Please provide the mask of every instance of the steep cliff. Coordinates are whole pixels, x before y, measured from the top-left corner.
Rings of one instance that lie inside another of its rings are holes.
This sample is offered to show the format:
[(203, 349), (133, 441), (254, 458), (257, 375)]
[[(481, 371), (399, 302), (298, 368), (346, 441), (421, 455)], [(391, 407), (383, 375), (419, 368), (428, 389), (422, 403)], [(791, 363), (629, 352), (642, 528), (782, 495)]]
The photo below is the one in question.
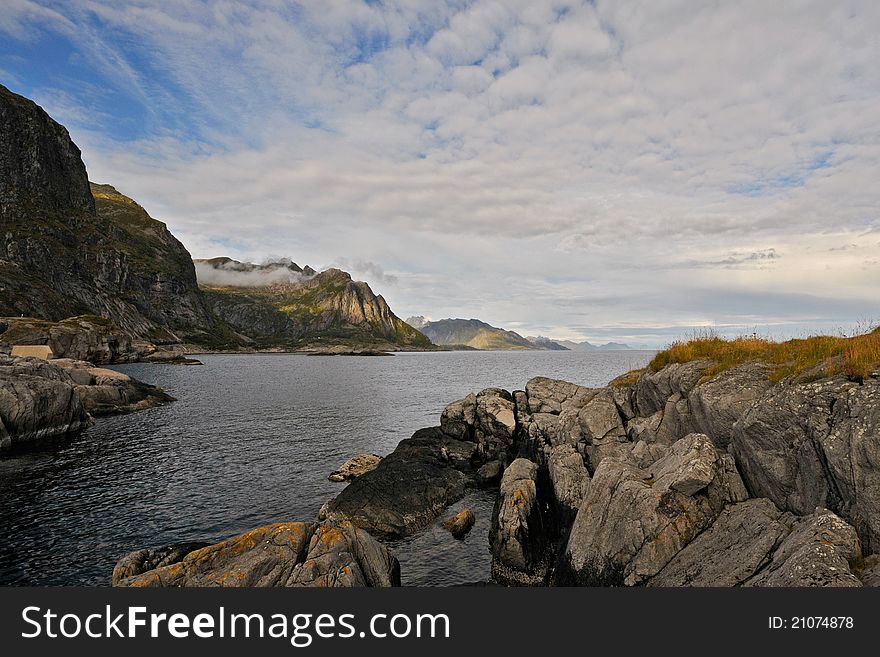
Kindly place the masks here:
[(211, 331), (215, 323), (199, 295), (193, 266), (185, 247), (170, 234), (165, 225), (151, 218), (140, 206), (108, 185), (90, 185), (80, 153), (65, 128), (50, 118), (38, 105), (0, 86), (0, 315), (33, 317), (55, 321), (78, 315), (89, 314), (109, 318), (130, 335), (158, 342), (170, 342)]

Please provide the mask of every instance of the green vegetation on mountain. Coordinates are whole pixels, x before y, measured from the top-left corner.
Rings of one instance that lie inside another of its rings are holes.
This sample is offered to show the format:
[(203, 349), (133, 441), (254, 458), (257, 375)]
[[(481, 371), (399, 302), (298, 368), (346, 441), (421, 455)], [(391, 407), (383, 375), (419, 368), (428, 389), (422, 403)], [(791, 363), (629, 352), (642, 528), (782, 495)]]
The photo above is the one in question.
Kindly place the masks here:
[[(254, 265), (223, 258), (196, 261), (198, 266), (220, 271), (222, 279), (235, 280), (235, 272), (247, 274), (240, 285), (213, 285), (203, 282), (202, 291), (212, 312), (239, 333), (248, 337), (258, 347), (316, 348), (327, 345), (346, 345), (354, 348), (405, 349), (428, 349), (432, 346), (427, 337), (398, 318), (381, 295), (375, 295), (367, 283), (353, 281), (348, 273), (333, 268), (316, 274), (311, 268), (301, 269), (293, 263)], [(280, 271), (292, 272), (288, 280), (278, 280), (276, 274)], [(258, 284), (261, 273), (273, 281), (263, 285)]]

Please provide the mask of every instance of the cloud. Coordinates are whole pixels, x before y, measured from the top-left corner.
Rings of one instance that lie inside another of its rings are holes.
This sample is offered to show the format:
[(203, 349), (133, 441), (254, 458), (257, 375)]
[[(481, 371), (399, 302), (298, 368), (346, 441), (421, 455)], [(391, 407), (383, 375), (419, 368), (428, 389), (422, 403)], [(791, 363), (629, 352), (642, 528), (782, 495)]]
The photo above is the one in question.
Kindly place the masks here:
[(310, 276), (288, 268), (290, 260), (268, 262), (262, 265), (255, 265), (232, 261), (221, 263), (194, 262), (197, 281), (201, 285), (212, 287), (261, 287), (284, 283), (297, 283), (307, 280)]
[(380, 265), (369, 261), (339, 257), (330, 266), (342, 269), (354, 275), (368, 278), (370, 283), (383, 285), (395, 285), (399, 282), (395, 275), (386, 273)]
[[(44, 3), (16, 0), (5, 5), (0, 27), (10, 53), (0, 64), (71, 129), (93, 177), (122, 187), (170, 226), (198, 258), (222, 254), (255, 259), (280, 251), (311, 262), (342, 261), (377, 287), (399, 315), (475, 316), (498, 326), (520, 321), (529, 334), (570, 327), (565, 335), (638, 342), (638, 326), (654, 337), (700, 325), (762, 324), (780, 333), (810, 331), (880, 313), (877, 300), (876, 233), (880, 228), (880, 147), (876, 127), (880, 122), (880, 4), (855, 1), (785, 4), (750, 1), (718, 4), (545, 0), (404, 0), (313, 3), (97, 0)], [(42, 82), (28, 78), (28, 50), (59, 34), (70, 41), (79, 61), (58, 60)]]

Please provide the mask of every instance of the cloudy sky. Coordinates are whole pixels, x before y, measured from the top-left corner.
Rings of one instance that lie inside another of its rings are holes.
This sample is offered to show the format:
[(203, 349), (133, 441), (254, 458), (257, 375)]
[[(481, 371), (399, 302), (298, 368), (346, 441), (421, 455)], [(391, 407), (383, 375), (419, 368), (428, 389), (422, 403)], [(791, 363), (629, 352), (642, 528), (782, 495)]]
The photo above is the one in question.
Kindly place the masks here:
[(4, 0), (0, 20), (0, 82), (38, 102), (71, 130), (94, 181), (111, 183), (166, 222), (196, 257), (228, 256), (256, 261), (279, 255), (316, 267), (340, 264), (383, 294), (399, 316), (475, 317), (529, 334), (655, 344), (710, 325), (727, 334), (757, 331), (778, 336), (844, 330), (880, 317), (880, 2), (766, 2), (487, 0), (340, 0), (227, 2), (119, 0)]

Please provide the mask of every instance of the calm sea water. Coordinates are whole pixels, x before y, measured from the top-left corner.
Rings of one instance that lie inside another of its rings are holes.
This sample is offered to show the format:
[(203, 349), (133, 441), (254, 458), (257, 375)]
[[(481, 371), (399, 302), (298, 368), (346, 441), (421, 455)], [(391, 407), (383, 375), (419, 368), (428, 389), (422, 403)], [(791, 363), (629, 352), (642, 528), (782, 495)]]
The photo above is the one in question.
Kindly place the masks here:
[[(327, 475), (351, 455), (368, 452), (386, 454), (418, 428), (436, 425), (445, 404), (491, 385), (521, 390), (530, 377), (543, 375), (597, 387), (627, 370), (645, 365), (653, 352), (616, 351), (612, 352), (461, 352), (398, 354), (392, 357), (313, 357), (297, 355), (216, 355), (203, 357), (204, 366), (126, 365), (117, 369), (164, 388), (179, 399), (176, 403), (132, 415), (99, 419), (94, 427), (80, 434), (0, 456), (0, 584), (57, 585), (107, 585), (116, 559), (133, 549), (191, 540), (218, 540), (271, 522), (314, 519), (321, 505), (345, 486), (327, 481)], [(488, 579), (490, 560), (487, 539), (492, 507), (491, 495), (477, 491), (451, 509), (450, 514), (469, 504), (477, 514), (477, 524), (465, 541), (456, 541), (437, 524), (415, 537), (392, 544), (400, 560), (405, 585), (451, 585)]]

